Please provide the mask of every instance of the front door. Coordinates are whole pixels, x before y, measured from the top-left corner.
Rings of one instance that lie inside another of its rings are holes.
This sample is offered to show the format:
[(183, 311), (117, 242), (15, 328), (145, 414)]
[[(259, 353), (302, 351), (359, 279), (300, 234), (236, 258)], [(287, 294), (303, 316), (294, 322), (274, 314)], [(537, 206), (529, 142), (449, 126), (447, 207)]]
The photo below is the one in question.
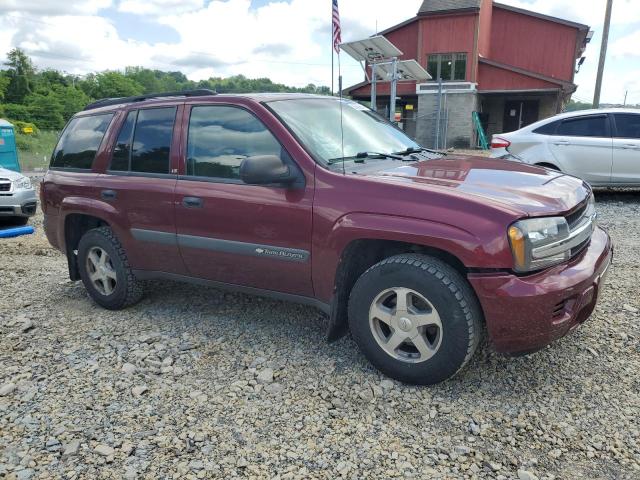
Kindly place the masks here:
[(613, 154), (612, 183), (627, 184), (640, 184), (640, 114), (630, 113), (617, 113), (613, 115), (615, 125), (613, 143)]
[(239, 175), (240, 164), (245, 157), (263, 155), (278, 155), (295, 168), (295, 164), (278, 140), (255, 114), (244, 108), (211, 104), (191, 107), (185, 116), (188, 127), (185, 149), (184, 170), (178, 180), (176, 191), (176, 218), (178, 242), (189, 275), (214, 281), (305, 296), (313, 295), (311, 280), (311, 244), (313, 184), (309, 180), (304, 188), (292, 189), (276, 186), (256, 186), (243, 183)]
[(609, 120), (606, 114), (588, 115), (565, 119), (557, 128), (555, 135), (547, 137), (549, 148), (555, 157), (562, 171), (581, 178), (594, 185), (609, 183), (611, 178), (612, 160), (612, 143)]
[(505, 102), (505, 107), (503, 125), (503, 133), (507, 133), (518, 130), (537, 121), (539, 114), (539, 100), (520, 100), (518, 101), (509, 101)]
[(126, 231), (122, 240), (125, 245), (131, 266), (136, 269), (177, 274), (184, 274), (184, 265), (178, 249), (175, 231), (174, 193), (178, 175), (171, 170), (176, 168), (179, 156), (175, 153), (179, 144), (174, 133), (174, 125), (177, 112), (183, 108), (171, 106), (133, 110), (128, 113), (121, 126), (106, 173), (98, 176), (96, 183), (101, 200), (110, 204), (119, 212), (119, 216), (126, 219)]

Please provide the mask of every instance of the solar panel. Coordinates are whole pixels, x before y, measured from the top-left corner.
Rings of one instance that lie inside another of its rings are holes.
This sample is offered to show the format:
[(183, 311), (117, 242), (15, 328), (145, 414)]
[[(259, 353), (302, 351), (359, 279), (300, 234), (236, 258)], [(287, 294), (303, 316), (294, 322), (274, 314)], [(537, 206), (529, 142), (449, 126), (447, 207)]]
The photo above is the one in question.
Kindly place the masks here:
[(341, 49), (357, 61), (361, 62), (365, 61), (369, 63), (375, 63), (386, 59), (401, 56), (402, 52), (383, 36), (375, 36), (363, 40), (351, 42), (343, 43), (340, 46)]
[[(399, 81), (424, 81), (432, 79), (428, 72), (415, 60), (406, 60), (402, 61), (398, 61), (397, 68)], [(376, 65), (376, 72), (377, 80), (384, 81), (390, 81), (392, 76), (393, 64), (390, 62), (381, 63)]]

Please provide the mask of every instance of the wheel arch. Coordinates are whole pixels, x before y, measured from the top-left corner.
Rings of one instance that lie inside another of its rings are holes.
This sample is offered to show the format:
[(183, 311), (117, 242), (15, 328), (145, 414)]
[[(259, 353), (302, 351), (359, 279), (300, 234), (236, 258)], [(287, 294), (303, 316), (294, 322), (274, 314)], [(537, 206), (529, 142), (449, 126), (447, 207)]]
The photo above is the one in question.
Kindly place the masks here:
[(462, 277), (466, 279), (468, 270), (460, 258), (444, 249), (428, 245), (401, 241), (371, 238), (355, 239), (348, 243), (341, 253), (339, 262), (336, 270), (334, 284), (334, 296), (332, 300), (332, 307), (327, 335), (328, 342), (337, 340), (346, 334), (348, 330), (348, 302), (350, 293), (358, 278), (368, 269), (379, 262), (395, 255), (406, 253), (416, 253), (431, 256), (439, 259), (446, 263), (460, 273)]

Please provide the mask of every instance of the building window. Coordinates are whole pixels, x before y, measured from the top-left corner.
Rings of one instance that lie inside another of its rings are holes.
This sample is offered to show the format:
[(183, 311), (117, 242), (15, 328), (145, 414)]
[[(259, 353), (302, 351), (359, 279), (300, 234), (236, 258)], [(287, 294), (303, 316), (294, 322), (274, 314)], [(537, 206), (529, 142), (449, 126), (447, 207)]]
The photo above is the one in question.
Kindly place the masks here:
[(450, 53), (448, 54), (437, 54), (429, 55), (427, 61), (427, 70), (434, 80), (438, 80), (440, 77), (444, 81), (465, 81), (466, 77), (467, 53)]

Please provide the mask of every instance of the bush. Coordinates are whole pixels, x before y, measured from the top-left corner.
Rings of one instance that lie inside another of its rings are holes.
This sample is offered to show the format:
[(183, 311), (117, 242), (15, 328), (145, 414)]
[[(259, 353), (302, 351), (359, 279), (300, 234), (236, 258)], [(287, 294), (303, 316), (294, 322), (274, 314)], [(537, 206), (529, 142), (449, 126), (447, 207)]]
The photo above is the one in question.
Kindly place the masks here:
[[(20, 134), (24, 133), (24, 128), (30, 128), (33, 130), (32, 134), (38, 134), (36, 133), (40, 132), (34, 123), (26, 122), (18, 120), (10, 120), (10, 122), (14, 124), (16, 132), (16, 134)], [(27, 135), (31, 135), (31, 134), (27, 134)]]

